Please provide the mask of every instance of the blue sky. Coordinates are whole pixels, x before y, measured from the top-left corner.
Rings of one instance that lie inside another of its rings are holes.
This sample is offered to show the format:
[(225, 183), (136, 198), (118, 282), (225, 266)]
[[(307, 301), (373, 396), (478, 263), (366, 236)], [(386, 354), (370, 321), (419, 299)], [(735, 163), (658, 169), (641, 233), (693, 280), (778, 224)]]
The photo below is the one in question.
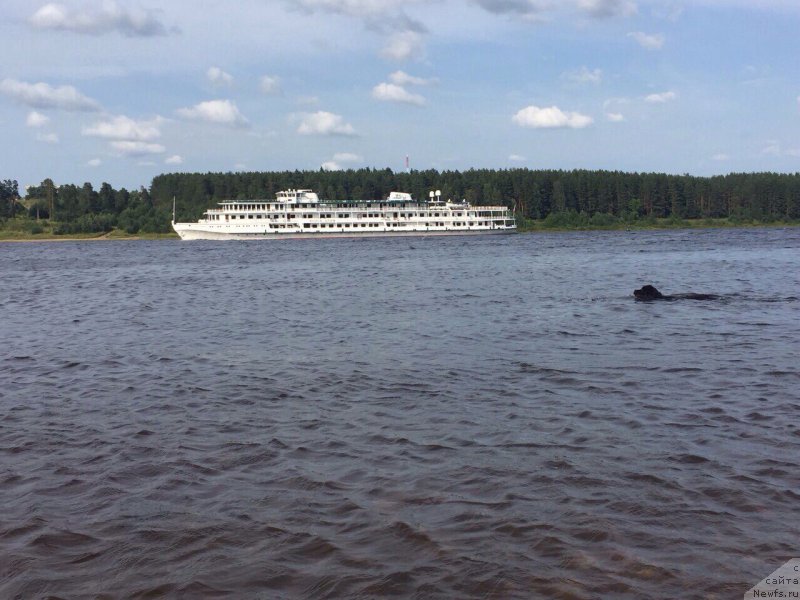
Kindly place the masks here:
[(409, 154), (412, 168), (458, 169), (511, 167), (653, 171), (705, 175), (747, 171), (800, 172), (800, 3), (796, 0), (321, 0), (170, 0), (64, 0), (58, 3), (4, 0), (0, 70), (1, 179), (17, 179), (22, 187), (50, 177), (57, 183), (109, 182), (116, 187), (145, 185), (162, 172), (387, 167), (401, 171)]

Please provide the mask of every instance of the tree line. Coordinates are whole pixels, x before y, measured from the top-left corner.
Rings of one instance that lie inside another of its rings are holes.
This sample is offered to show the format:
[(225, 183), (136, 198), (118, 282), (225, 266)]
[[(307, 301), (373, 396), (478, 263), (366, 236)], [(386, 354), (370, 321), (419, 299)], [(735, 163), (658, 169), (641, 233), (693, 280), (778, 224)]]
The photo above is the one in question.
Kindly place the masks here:
[(654, 219), (721, 219), (764, 222), (786, 222), (800, 220), (800, 174), (740, 173), (712, 177), (588, 170), (473, 169), (465, 171), (445, 171), (427, 170), (396, 173), (389, 169), (362, 169), (355, 170), (212, 173), (173, 173), (156, 176), (149, 187), (130, 191), (103, 183), (97, 191), (90, 183), (57, 185), (49, 179), (27, 189), (24, 201), (19, 197), (16, 181), (6, 180), (0, 184), (0, 221), (26, 212), (29, 219), (51, 220), (54, 233), (100, 232), (118, 228), (131, 233), (169, 232), (173, 198), (176, 202), (178, 220), (194, 221), (219, 201), (231, 199), (272, 199), (279, 190), (294, 188), (315, 190), (322, 199), (330, 201), (383, 199), (392, 191), (410, 192), (417, 199), (427, 199), (431, 190), (440, 190), (443, 198), (464, 199), (475, 205), (506, 205), (522, 219), (541, 220), (554, 227), (599, 226)]
[(585, 170), (473, 169), (465, 171), (442, 171), (431, 170), (396, 173), (388, 169), (361, 169), (344, 171), (304, 171), (186, 174), (164, 174), (153, 178), (150, 192), (157, 207), (169, 204), (176, 198), (179, 216), (184, 220), (196, 220), (206, 208), (223, 199), (273, 198), (277, 191), (290, 188), (313, 189), (325, 200), (383, 199), (392, 191), (410, 192), (416, 199), (427, 199), (431, 190), (441, 190), (443, 198), (462, 199), (478, 205), (506, 205), (524, 218), (544, 219), (552, 215), (583, 215), (588, 218), (600, 215), (613, 218), (644, 219), (674, 218), (678, 219), (733, 218), (762, 221), (788, 221), (800, 218), (800, 174), (745, 173), (711, 177)]
[(116, 228), (124, 230), (129, 233), (164, 233), (170, 231), (170, 212), (164, 207), (155, 205), (148, 189), (144, 188), (129, 191), (125, 188), (115, 189), (108, 183), (103, 183), (97, 191), (89, 182), (80, 186), (69, 184), (56, 185), (49, 177), (39, 185), (27, 187), (23, 208), (31, 224), (30, 231), (37, 234), (37, 224), (43, 222), (52, 224), (52, 231), (56, 234), (91, 233), (109, 232)]

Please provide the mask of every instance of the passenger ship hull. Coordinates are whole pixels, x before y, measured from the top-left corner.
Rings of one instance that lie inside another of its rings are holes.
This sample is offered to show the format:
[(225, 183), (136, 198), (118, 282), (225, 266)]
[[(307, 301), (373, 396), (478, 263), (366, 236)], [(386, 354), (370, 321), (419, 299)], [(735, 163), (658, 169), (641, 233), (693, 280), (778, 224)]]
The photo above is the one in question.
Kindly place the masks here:
[(323, 202), (311, 190), (288, 190), (278, 192), (276, 200), (233, 200), (220, 203), (218, 208), (208, 209), (200, 220), (194, 223), (176, 223), (173, 210), (173, 228), (183, 240), (232, 240), (299, 239), (475, 235), (514, 233), (516, 224), (508, 209), (502, 206), (473, 206), (465, 202), (456, 203), (447, 201), (416, 202), (408, 193), (392, 192), (386, 200)]
[(460, 236), (471, 235), (508, 234), (516, 232), (514, 228), (500, 229), (471, 229), (400, 231), (387, 230), (383, 231), (331, 231), (307, 233), (301, 231), (283, 230), (276, 232), (241, 232), (211, 231), (193, 227), (195, 223), (174, 223), (173, 228), (182, 240), (266, 240), (291, 239), (363, 238), (368, 237), (412, 237), (435, 236)]

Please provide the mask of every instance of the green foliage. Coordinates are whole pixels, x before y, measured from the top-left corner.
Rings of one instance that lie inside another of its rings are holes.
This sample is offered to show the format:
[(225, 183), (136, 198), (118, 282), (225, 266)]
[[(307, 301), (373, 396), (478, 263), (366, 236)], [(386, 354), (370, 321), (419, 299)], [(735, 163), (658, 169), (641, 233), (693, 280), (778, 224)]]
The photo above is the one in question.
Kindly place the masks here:
[(544, 220), (543, 227), (551, 229), (571, 229), (584, 228), (589, 227), (590, 219), (587, 213), (583, 212), (579, 213), (573, 209), (563, 211), (550, 213)]
[[(722, 218), (737, 214), (746, 219), (800, 219), (800, 174), (779, 174), (769, 173), (735, 174), (709, 178), (651, 173), (625, 173), (613, 171), (566, 171), (521, 169), (449, 171), (413, 171), (409, 173), (395, 173), (388, 169), (362, 169), (335, 172), (307, 171), (228, 173), (164, 174), (154, 178), (150, 191), (154, 205), (171, 211), (172, 198), (176, 197), (179, 220), (195, 221), (205, 210), (221, 200), (235, 198), (272, 198), (278, 190), (292, 188), (311, 188), (326, 200), (381, 199), (392, 191), (405, 191), (420, 199), (427, 198), (430, 190), (441, 189), (444, 198), (465, 199), (474, 204), (503, 204), (515, 207), (517, 216), (528, 219), (545, 219), (552, 214), (564, 213), (550, 220), (553, 227), (591, 226), (608, 227), (621, 223), (655, 225), (658, 219), (674, 219), (670, 223), (679, 224), (685, 219)], [(603, 216), (593, 223), (584, 223), (572, 215), (573, 210), (576, 214), (585, 213), (590, 218), (597, 214), (611, 215), (616, 221)]]
[(0, 182), (0, 221), (14, 216), (20, 208), (24, 209), (19, 203), (18, 184), (16, 180), (4, 180)]
[(609, 213), (596, 213), (589, 219), (589, 223), (592, 228), (610, 228), (616, 226), (619, 221), (615, 216)]
[(56, 226), (52, 232), (56, 235), (72, 234), (81, 233), (101, 233), (110, 231), (114, 228), (115, 216), (107, 213), (95, 214), (86, 214), (67, 222), (63, 222)]
[(49, 179), (27, 189), (25, 209), (18, 201), (17, 181), (0, 181), (0, 220), (27, 213), (28, 219), (49, 218), (59, 233), (96, 233), (116, 227), (131, 233), (169, 233), (173, 196), (176, 200), (178, 221), (194, 221), (219, 201), (231, 199), (273, 199), (278, 191), (292, 188), (313, 189), (325, 200), (383, 199), (392, 191), (404, 191), (419, 199), (427, 199), (431, 190), (441, 190), (444, 199), (465, 199), (475, 205), (500, 204), (513, 208), (520, 228), (544, 227), (557, 229), (665, 226), (684, 227), (688, 218), (716, 225), (724, 218), (731, 224), (794, 222), (800, 219), (800, 174), (742, 173), (708, 178), (652, 173), (624, 173), (615, 171), (500, 169), (471, 169), (462, 172), (429, 170), (395, 173), (389, 169), (363, 169), (340, 171), (299, 171), (232, 173), (174, 173), (155, 176), (149, 189), (116, 190), (106, 182), (96, 192), (90, 183), (56, 185)]

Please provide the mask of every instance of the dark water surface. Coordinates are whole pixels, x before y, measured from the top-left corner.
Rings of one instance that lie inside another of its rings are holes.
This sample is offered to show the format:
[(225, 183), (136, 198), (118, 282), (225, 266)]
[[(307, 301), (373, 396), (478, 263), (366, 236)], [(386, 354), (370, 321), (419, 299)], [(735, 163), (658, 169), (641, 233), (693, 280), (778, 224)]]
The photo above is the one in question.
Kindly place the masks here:
[[(746, 590), (800, 551), (800, 229), (589, 233), (487, 237), (205, 243), (147, 242), (0, 244), (0, 598), (234, 597), (239, 598), (740, 598)], [(667, 293), (714, 292), (721, 300), (635, 303), (631, 292), (648, 282)]]

